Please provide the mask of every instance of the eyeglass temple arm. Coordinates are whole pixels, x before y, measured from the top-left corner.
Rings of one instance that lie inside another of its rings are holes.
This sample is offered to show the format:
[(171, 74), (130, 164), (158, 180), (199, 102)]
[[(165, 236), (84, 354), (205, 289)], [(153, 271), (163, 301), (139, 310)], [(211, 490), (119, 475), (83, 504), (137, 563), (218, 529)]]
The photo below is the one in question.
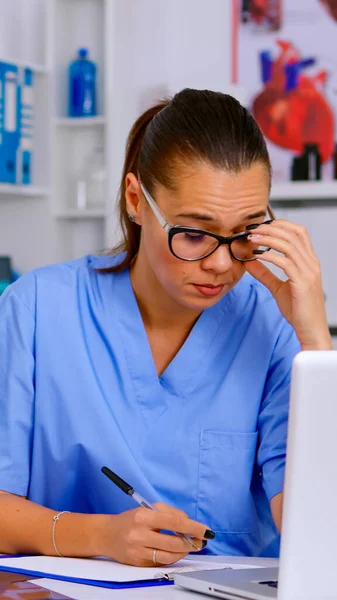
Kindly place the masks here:
[(268, 214), (269, 215), (271, 219), (275, 220), (276, 218), (276, 216), (273, 210), (269, 204), (268, 204), (267, 208)]
[(153, 211), (159, 222), (164, 229), (168, 229), (168, 224), (166, 220), (162, 214), (159, 208), (150, 195), (142, 183), (143, 182), (140, 182), (140, 186), (145, 197), (148, 203)]

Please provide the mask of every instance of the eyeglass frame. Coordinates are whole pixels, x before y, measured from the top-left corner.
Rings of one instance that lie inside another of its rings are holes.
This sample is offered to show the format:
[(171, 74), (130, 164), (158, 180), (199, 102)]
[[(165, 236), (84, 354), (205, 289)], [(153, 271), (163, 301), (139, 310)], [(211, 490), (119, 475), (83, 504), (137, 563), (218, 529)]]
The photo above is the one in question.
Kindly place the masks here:
[[(176, 225), (169, 225), (157, 204), (140, 179), (138, 179), (141, 189), (146, 200), (156, 217), (159, 223), (168, 234), (168, 243), (170, 251), (177, 259), (189, 262), (193, 262), (204, 259), (210, 256), (222, 245), (227, 245), (231, 256), (235, 260), (242, 263), (256, 261), (258, 256), (247, 259), (238, 259), (233, 253), (231, 247), (232, 242), (241, 239), (247, 238), (251, 231), (247, 231), (236, 234), (234, 236), (226, 237), (201, 229), (191, 227)], [(178, 233), (185, 233), (183, 232), (189, 233), (204, 234), (217, 240), (218, 244), (212, 251), (198, 258), (182, 258), (175, 253), (172, 246), (172, 238)], [(263, 222), (262, 224), (267, 224), (275, 220), (275, 216), (269, 204), (266, 208), (271, 219)], [(272, 248), (267, 248), (263, 251), (255, 250), (256, 254), (262, 254), (265, 252), (270, 250)]]

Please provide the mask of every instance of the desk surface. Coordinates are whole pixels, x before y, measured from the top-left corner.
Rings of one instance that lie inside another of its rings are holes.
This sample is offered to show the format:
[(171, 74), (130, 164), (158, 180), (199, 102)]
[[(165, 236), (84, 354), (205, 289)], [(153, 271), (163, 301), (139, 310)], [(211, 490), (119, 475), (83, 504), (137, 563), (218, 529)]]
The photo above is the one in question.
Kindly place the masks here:
[(69, 597), (59, 593), (42, 588), (39, 584), (39, 580), (34, 580), (34, 582), (29, 581), (29, 577), (12, 573), (0, 572), (0, 599), (4, 598), (8, 600), (68, 600)]
[[(193, 592), (189, 592), (174, 586), (168, 586), (114, 590), (95, 587), (47, 579), (40, 579), (38, 584), (48, 589), (63, 594), (75, 600), (111, 600), (112, 597), (115, 600), (200, 600), (202, 596)], [(278, 565), (278, 559), (264, 559), (237, 557), (226, 557), (225, 561), (230, 564), (239, 564), (256, 565), (270, 567)], [(208, 558), (214, 562), (223, 562), (225, 557), (216, 557), (212, 556)], [(203, 555), (204, 556), (194, 557), (204, 561), (209, 557)]]

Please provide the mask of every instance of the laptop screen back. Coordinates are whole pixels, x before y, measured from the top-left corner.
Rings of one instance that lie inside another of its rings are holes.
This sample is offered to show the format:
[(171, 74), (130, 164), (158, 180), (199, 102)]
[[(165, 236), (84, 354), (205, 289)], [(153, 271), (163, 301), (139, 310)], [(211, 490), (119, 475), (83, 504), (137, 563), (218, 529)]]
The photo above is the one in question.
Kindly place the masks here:
[(336, 507), (337, 489), (337, 351), (306, 351), (298, 354), (294, 359), (291, 386), (291, 393), (282, 531), (278, 599), (283, 600), (321, 600), (336, 597), (336, 569), (337, 511)]

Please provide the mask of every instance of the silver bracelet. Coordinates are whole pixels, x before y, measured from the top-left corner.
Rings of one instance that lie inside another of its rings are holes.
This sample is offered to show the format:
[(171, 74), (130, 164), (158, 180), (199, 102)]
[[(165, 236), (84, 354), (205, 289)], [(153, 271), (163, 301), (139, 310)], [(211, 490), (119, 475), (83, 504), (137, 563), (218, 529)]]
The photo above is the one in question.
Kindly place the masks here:
[(56, 525), (62, 514), (70, 513), (70, 511), (62, 511), (53, 517), (52, 534), (52, 540), (54, 549), (56, 553), (59, 557), (63, 557), (63, 556), (59, 551), (56, 544), (55, 537), (55, 533)]

